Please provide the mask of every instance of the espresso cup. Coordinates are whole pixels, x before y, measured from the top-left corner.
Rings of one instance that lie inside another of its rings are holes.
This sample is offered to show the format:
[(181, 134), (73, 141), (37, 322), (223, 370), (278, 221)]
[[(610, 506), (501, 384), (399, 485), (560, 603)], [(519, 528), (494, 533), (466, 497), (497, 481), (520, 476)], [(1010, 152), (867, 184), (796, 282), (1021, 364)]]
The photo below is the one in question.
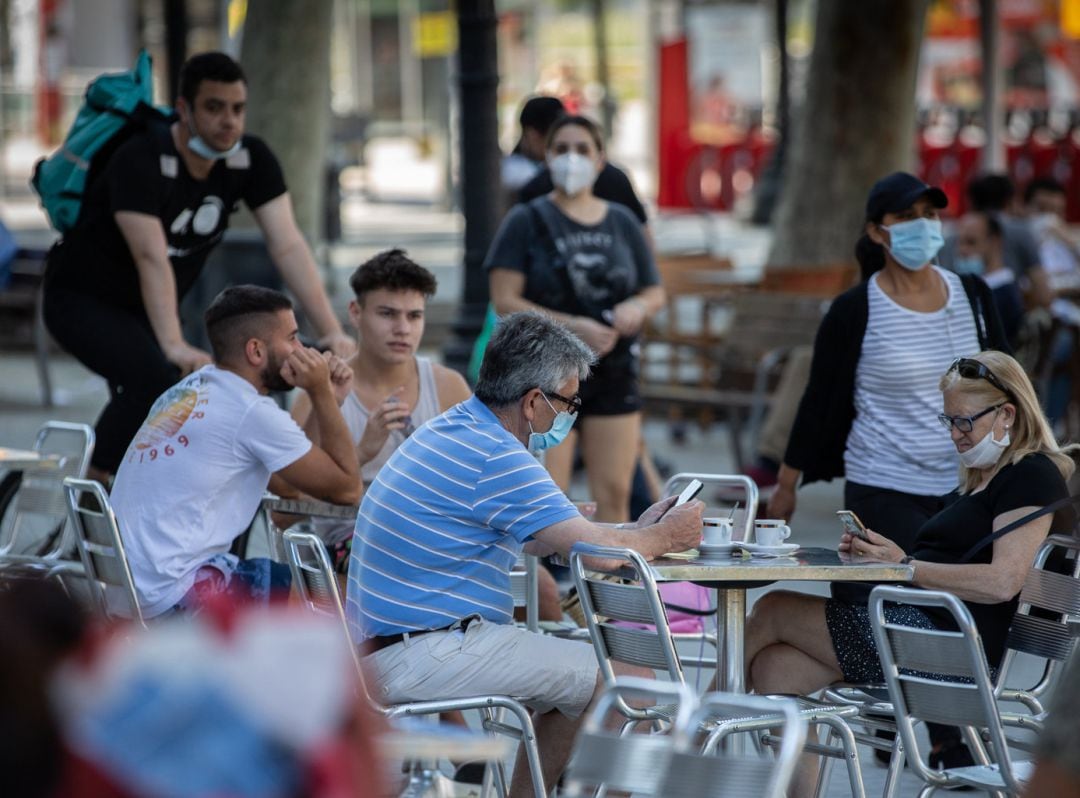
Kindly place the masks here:
[(773, 547), (781, 545), (791, 534), (790, 528), (783, 520), (764, 519), (755, 521), (754, 525), (755, 535), (755, 542), (760, 545)]
[(703, 519), (703, 542), (708, 545), (726, 545), (731, 543), (733, 532), (733, 524), (731, 519), (724, 517), (707, 517)]

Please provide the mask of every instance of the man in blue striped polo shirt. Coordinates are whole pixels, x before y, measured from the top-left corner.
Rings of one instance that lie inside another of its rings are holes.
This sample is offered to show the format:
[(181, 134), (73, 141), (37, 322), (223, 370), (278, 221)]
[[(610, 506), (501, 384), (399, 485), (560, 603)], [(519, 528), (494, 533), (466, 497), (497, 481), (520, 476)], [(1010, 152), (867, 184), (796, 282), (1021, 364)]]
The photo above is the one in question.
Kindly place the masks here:
[[(581, 340), (548, 315), (525, 311), (505, 317), (496, 328), (487, 349), (474, 396), (423, 425), (393, 454), (363, 498), (354, 534), (347, 592), (347, 614), (354, 640), (368, 643), (367, 663), (379, 677), (379, 697), (387, 703), (492, 694), (523, 695), (536, 711), (534, 721), (547, 784), (555, 784), (564, 767), (582, 714), (600, 685), (592, 645), (532, 633), (513, 625), (509, 573), (523, 547), (532, 554), (563, 553), (579, 541), (635, 549), (650, 558), (696, 546), (700, 540), (703, 503), (695, 501), (670, 509), (673, 498), (654, 505), (634, 524), (611, 526), (585, 521), (536, 460), (533, 453), (558, 444), (571, 428), (578, 404), (576, 392), (596, 357)], [(520, 755), (510, 794), (532, 794), (527, 769)], [(648, 670), (616, 665), (617, 674), (653, 676)]]

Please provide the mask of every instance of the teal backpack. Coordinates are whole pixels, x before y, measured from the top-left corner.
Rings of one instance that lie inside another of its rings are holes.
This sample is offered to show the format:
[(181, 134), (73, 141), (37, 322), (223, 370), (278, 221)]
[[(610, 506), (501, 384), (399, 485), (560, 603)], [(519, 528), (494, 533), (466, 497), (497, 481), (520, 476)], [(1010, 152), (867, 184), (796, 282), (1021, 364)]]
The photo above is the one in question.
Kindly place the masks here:
[(157, 121), (169, 121), (171, 114), (169, 110), (155, 107), (152, 102), (151, 59), (145, 50), (141, 50), (132, 71), (100, 75), (88, 85), (83, 102), (61, 148), (46, 159), (37, 162), (31, 182), (53, 227), (62, 234), (68, 231), (77, 223), (87, 188), (109, 157), (133, 132)]

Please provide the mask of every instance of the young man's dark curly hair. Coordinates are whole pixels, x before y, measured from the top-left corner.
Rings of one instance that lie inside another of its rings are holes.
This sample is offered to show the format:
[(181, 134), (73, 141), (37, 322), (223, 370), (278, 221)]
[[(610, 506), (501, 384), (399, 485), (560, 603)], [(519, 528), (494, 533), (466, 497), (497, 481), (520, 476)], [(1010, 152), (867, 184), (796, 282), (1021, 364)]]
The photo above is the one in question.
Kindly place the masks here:
[(436, 291), (437, 281), (432, 273), (409, 258), (404, 250), (395, 248), (377, 254), (359, 266), (350, 278), (350, 284), (358, 301), (362, 302), (366, 293), (374, 290), (383, 289), (394, 291), (416, 291), (430, 298)]

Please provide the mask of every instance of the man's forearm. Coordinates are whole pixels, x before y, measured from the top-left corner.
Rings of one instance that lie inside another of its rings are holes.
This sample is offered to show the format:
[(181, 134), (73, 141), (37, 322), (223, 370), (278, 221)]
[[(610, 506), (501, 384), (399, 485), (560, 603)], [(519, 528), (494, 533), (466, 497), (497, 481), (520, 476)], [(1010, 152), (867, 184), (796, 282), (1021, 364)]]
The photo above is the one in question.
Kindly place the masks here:
[(290, 290), (296, 297), (305, 313), (314, 325), (320, 337), (344, 332), (341, 325), (334, 313), (326, 293), (311, 251), (302, 237), (298, 236), (282, 248), (271, 252), (271, 256)]
[(136, 259), (136, 266), (143, 305), (158, 343), (163, 348), (184, 342), (179, 317), (177, 292), (174, 274), (168, 261), (160, 262), (150, 256)]

